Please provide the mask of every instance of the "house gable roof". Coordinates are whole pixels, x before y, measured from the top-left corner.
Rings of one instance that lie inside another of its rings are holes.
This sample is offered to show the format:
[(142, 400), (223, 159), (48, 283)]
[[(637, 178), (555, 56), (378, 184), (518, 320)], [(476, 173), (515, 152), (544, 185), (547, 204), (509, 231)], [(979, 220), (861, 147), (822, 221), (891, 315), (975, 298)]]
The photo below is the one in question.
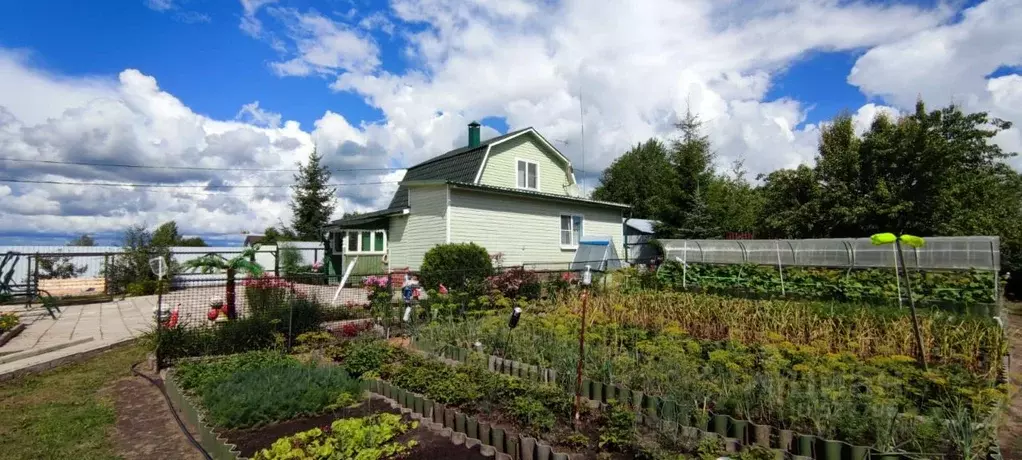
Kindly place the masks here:
[(408, 169), (391, 202), (387, 209), (402, 209), (408, 207), (408, 190), (404, 182), (411, 181), (446, 180), (462, 182), (474, 182), (485, 160), (487, 151), (490, 145), (516, 136), (533, 129), (530, 127), (505, 134), (482, 141), (479, 146), (458, 148), (418, 164)]

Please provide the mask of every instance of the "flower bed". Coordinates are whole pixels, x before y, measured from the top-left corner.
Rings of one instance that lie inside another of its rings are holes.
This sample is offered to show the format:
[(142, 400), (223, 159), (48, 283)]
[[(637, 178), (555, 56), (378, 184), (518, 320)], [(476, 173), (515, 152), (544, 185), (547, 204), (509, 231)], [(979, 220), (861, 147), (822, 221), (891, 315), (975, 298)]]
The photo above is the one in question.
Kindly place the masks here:
[[(965, 364), (983, 365), (983, 359), (972, 361), (962, 356), (940, 357), (946, 364), (932, 364), (927, 373), (917, 367), (912, 357), (875, 352), (865, 358), (849, 351), (835, 352), (823, 346), (860, 343), (854, 327), (870, 326), (870, 317), (857, 312), (853, 318), (817, 314), (787, 306), (790, 317), (773, 317), (769, 313), (771, 307), (736, 301), (747, 310), (729, 313), (724, 302), (695, 312), (679, 307), (665, 311), (706, 334), (717, 333), (748, 340), (748, 345), (735, 340), (697, 340), (674, 321), (656, 317), (657, 303), (647, 302), (639, 310), (612, 297), (594, 299), (592, 321), (587, 331), (585, 375), (590, 382), (583, 387), (600, 400), (605, 388), (619, 387), (653, 397), (652, 413), (706, 428), (712, 413), (738, 420), (889, 451), (897, 449), (918, 452), (954, 452), (963, 447), (950, 444), (952, 427), (941, 420), (957, 420), (959, 427), (985, 422), (1004, 394), (988, 373), (976, 373)], [(459, 323), (437, 323), (420, 329), (421, 337), (432, 342), (466, 347), (479, 341), (487, 351), (501, 350), (510, 358), (555, 369), (563, 387), (572, 389), (577, 356), (579, 317), (563, 306), (545, 314), (527, 313), (508, 344), (506, 319), (503, 315)], [(793, 343), (777, 333), (766, 334), (756, 329), (757, 324), (781, 330), (804, 331), (814, 345)], [(850, 334), (839, 340), (826, 334), (841, 331), (843, 326)], [(891, 339), (879, 334), (867, 345)], [(933, 331), (940, 323), (927, 323)], [(884, 321), (901, 321), (892, 315)], [(986, 359), (998, 362), (998, 355)], [(715, 320), (715, 316), (735, 319)]]

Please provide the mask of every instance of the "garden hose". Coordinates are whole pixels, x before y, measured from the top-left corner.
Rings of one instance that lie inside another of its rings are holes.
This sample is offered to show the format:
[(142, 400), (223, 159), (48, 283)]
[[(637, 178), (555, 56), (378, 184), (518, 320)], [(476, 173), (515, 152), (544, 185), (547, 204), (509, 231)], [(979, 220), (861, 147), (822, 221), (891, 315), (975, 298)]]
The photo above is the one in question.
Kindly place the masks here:
[(175, 409), (169, 396), (164, 387), (158, 383), (156, 379), (154, 379), (138, 371), (136, 367), (143, 362), (141, 361), (134, 363), (131, 367), (132, 373), (147, 380), (161, 392), (165, 400), (170, 411), (178, 425), (182, 433), (186, 436), (189, 441), (203, 456), (207, 460), (214, 460), (211, 456), (194, 437), (187, 428)]

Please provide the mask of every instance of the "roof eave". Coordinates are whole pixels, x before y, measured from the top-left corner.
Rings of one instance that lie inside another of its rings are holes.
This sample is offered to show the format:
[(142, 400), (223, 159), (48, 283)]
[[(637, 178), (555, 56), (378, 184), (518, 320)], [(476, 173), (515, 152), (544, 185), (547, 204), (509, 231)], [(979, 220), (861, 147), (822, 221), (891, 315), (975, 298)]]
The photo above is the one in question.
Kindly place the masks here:
[(600, 206), (611, 207), (622, 209), (629, 209), (631, 206), (625, 204), (592, 200), (589, 199), (540, 193), (521, 191), (494, 187), (482, 185), (454, 182), (447, 182), (452, 188), (456, 188), (502, 194), (511, 196), (550, 200)]

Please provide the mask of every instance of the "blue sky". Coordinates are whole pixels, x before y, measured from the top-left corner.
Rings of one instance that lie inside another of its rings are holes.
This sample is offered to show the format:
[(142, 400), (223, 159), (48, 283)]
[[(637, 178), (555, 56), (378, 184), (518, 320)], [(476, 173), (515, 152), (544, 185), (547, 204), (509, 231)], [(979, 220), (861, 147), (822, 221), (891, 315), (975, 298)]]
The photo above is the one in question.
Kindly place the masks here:
[[(291, 174), (236, 171), (232, 167), (287, 169), (316, 148), (339, 173), (338, 213), (384, 207), (403, 172), (397, 170), (367, 172), (365, 168), (403, 168), (464, 144), (467, 122), (480, 119), (486, 136), (533, 125), (578, 165), (585, 159), (590, 187), (604, 168), (631, 145), (652, 137), (671, 138), (674, 123), (689, 108), (700, 116), (723, 169), (740, 158), (751, 175), (813, 162), (820, 124), (845, 110), (863, 127), (878, 113), (899, 113), (921, 96), (933, 106), (957, 100), (1011, 121), (1022, 117), (1022, 64), (1020, 11), (1022, 0), (916, 1), (903, 2), (812, 0), (789, 3), (638, 0), (594, 9), (584, 0), (387, 0), (126, 0), (110, 2), (50, 1), (0, 2), (0, 157), (170, 166), (211, 165), (221, 173), (47, 166), (0, 161), (0, 176), (65, 181), (186, 184), (183, 193), (133, 188), (106, 190), (85, 186), (0, 184), (0, 242), (57, 241), (75, 232), (114, 236), (128, 223), (176, 220), (184, 232), (228, 241), (289, 219), (286, 190)], [(259, 195), (234, 189), (203, 196), (207, 184), (278, 186)], [(1013, 131), (998, 139), (1007, 150), (1022, 150), (1022, 132)]]
[[(267, 63), (278, 59), (278, 53), (261, 41), (247, 36), (234, 25), (241, 14), (237, 4), (227, 1), (197, 0), (181, 2), (181, 11), (160, 12), (149, 8), (144, 1), (82, 2), (75, 0), (53, 0), (36, 2), (5, 2), (0, 5), (0, 47), (29, 50), (33, 63), (56, 73), (72, 76), (114, 75), (128, 66), (159, 78), (160, 86), (199, 113), (222, 119), (232, 119), (243, 104), (258, 98), (261, 107), (278, 112), (308, 127), (327, 110), (337, 111), (353, 122), (374, 122), (383, 119), (383, 114), (356, 95), (331, 91), (321, 78), (280, 78), (267, 70)], [(867, 97), (844, 80), (861, 51), (811, 53), (794, 62), (776, 78), (767, 95), (769, 99), (791, 97), (813, 104), (805, 122), (813, 123), (830, 118), (841, 110), (853, 110), (865, 103)], [(383, 69), (400, 73), (409, 64), (402, 53), (403, 40), (373, 31), (373, 36), (381, 46)], [(292, 2), (292, 6), (312, 8), (324, 14), (342, 17), (357, 3), (344, 1), (310, 1)], [(508, 126), (497, 116), (482, 120), (502, 132)], [(377, 6), (360, 11), (360, 18), (387, 9)], [(198, 19), (188, 14), (202, 15), (205, 19)]]

